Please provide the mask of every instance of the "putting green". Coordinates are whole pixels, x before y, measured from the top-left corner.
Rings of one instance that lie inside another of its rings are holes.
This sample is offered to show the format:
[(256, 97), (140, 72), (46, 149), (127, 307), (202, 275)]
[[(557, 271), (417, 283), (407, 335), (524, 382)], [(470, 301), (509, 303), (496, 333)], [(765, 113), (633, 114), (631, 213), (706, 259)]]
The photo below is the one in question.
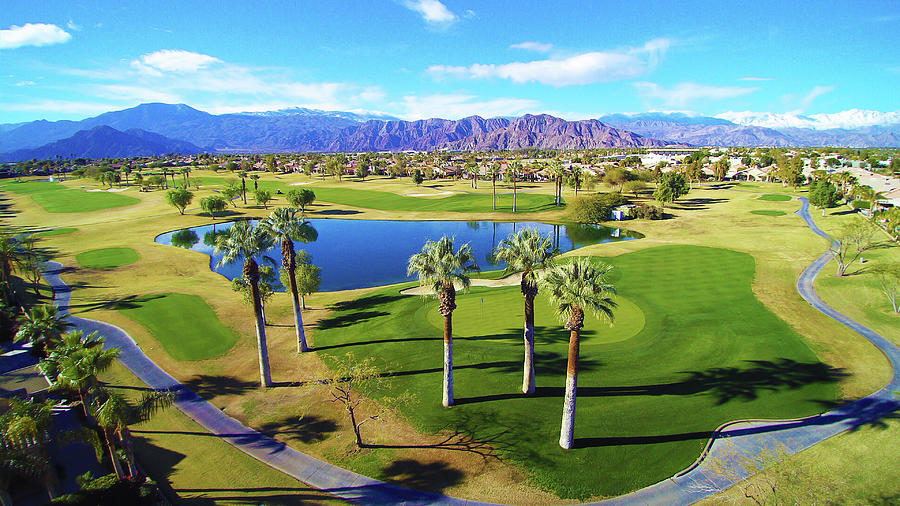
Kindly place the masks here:
[(751, 212), (752, 214), (768, 216), (782, 216), (787, 213), (783, 211), (771, 210), (752, 210)]
[[(522, 295), (518, 290), (498, 289), (496, 293), (486, 292), (486, 296), (470, 297), (459, 297), (454, 315), (454, 335), (475, 338), (482, 332), (490, 319), (495, 318), (497, 313), (506, 315), (505, 320), (511, 318), (520, 327), (508, 329), (512, 333), (523, 333), (524, 311), (524, 304)], [(643, 329), (645, 322), (643, 313), (638, 306), (628, 299), (620, 296), (616, 300), (617, 305), (614, 324), (603, 323), (593, 314), (586, 315), (585, 324), (587, 331), (586, 339), (582, 341), (582, 347), (624, 341), (636, 335)], [(560, 325), (552, 307), (544, 297), (538, 297), (535, 302), (535, 328), (551, 329)], [(443, 316), (433, 307), (427, 316), (428, 321), (437, 329), (443, 331)]]
[(221, 356), (233, 347), (238, 338), (235, 331), (221, 323), (212, 307), (207, 304), (200, 296), (176, 293), (164, 293), (137, 297), (118, 303), (116, 308), (119, 312), (145, 327), (174, 359), (188, 361), (204, 360)]
[[(662, 246), (607, 259), (614, 267), (612, 278), (620, 296), (619, 324), (611, 329), (589, 318), (583, 331), (576, 420), (576, 449), (565, 451), (558, 446), (569, 334), (551, 314), (543, 295), (537, 296), (536, 355), (537, 393), (532, 397), (522, 397), (522, 302), (518, 287), (473, 289), (470, 294), (459, 294), (454, 320), (454, 379), (457, 404), (450, 409), (441, 407), (442, 333), (434, 300), (398, 295), (396, 288), (377, 291), (354, 301), (338, 304), (332, 317), (321, 322), (313, 337), (319, 356), (328, 364), (350, 351), (357, 357), (375, 357), (379, 368), (393, 373), (393, 389), (378, 395), (394, 395), (407, 390), (416, 396), (417, 404), (403, 410), (406, 417), (423, 431), (459, 430), (486, 442), (506, 460), (525, 468), (535, 484), (568, 499), (619, 495), (667, 478), (687, 467), (699, 456), (713, 429), (725, 422), (745, 418), (794, 418), (821, 412), (824, 404), (837, 398), (841, 372), (821, 363), (799, 335), (758, 301), (751, 290), (756, 265), (752, 256), (730, 250), (691, 246)], [(367, 428), (362, 435), (386, 444), (398, 443)]]
[(792, 200), (793, 197), (788, 195), (776, 194), (765, 194), (757, 198), (760, 200), (769, 201), (784, 202)]
[(117, 248), (105, 248), (87, 251), (80, 253), (76, 255), (76, 261), (82, 266), (87, 268), (102, 269), (109, 269), (136, 263), (139, 259), (139, 255), (135, 250), (130, 248), (119, 247)]

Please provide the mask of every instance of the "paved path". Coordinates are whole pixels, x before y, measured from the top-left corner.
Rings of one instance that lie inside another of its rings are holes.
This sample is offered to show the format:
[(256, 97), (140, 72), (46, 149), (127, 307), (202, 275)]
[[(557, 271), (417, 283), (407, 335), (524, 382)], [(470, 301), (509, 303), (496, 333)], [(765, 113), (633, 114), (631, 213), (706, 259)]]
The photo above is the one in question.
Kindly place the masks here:
[[(893, 374), (891, 381), (877, 392), (852, 403), (816, 416), (796, 420), (766, 421), (741, 421), (725, 424), (715, 432), (702, 459), (694, 465), (674, 477), (624, 496), (602, 502), (605, 504), (690, 504), (720, 491), (747, 476), (739, 464), (740, 458), (759, 454), (762, 450), (777, 451), (781, 449), (790, 453), (799, 452), (837, 434), (869, 425), (877, 425), (880, 418), (900, 410), (900, 401), (895, 393), (900, 390), (900, 349), (880, 335), (836, 311), (821, 300), (814, 290), (813, 284), (816, 277), (831, 260), (831, 255), (827, 252), (805, 269), (797, 283), (797, 289), (801, 296), (815, 308), (858, 333), (869, 340), (882, 351), (891, 363)], [(809, 213), (809, 203), (805, 197), (801, 197), (802, 207), (797, 213), (815, 233), (830, 241), (830, 237), (817, 227)], [(712, 462), (728, 462), (730, 479), (709, 469)]]
[[(121, 350), (120, 361), (141, 380), (154, 389), (170, 389), (178, 392), (176, 407), (211, 433), (217, 435), (243, 452), (280, 471), (323, 491), (353, 502), (365, 504), (477, 504), (472, 502), (424, 492), (416, 491), (384, 483), (340, 468), (295, 450), (273, 439), (243, 425), (206, 401), (180, 383), (149, 359), (130, 336), (119, 327), (106, 323), (84, 318), (70, 316), (69, 320), (76, 329), (89, 333), (95, 331), (105, 337), (107, 347), (117, 347)], [(55, 262), (46, 262), (45, 278), (54, 291), (54, 302), (63, 313), (68, 313), (71, 291), (61, 278), (62, 265)]]
[[(894, 372), (891, 382), (876, 393), (844, 406), (816, 416), (795, 420), (730, 422), (716, 430), (702, 459), (676, 476), (632, 493), (602, 502), (602, 504), (690, 504), (721, 491), (746, 476), (737, 464), (739, 457), (755, 455), (764, 450), (783, 449), (791, 453), (798, 452), (837, 434), (877, 422), (881, 418), (900, 409), (900, 403), (894, 393), (900, 389), (900, 349), (880, 335), (839, 313), (823, 302), (813, 290), (813, 281), (832, 258), (826, 252), (802, 273), (796, 285), (801, 296), (817, 309), (867, 338), (883, 351), (891, 363)], [(197, 423), (247, 454), (307, 484), (353, 502), (364, 504), (479, 504), (471, 501), (411, 490), (381, 482), (337, 467), (302, 453), (239, 423), (185, 387), (149, 359), (125, 331), (113, 325), (84, 318), (70, 317), (75, 328), (88, 332), (96, 331), (105, 336), (107, 345), (121, 348), (120, 361), (151, 388), (177, 390), (179, 394), (176, 406)], [(62, 265), (48, 261), (45, 277), (55, 292), (54, 303), (67, 313), (71, 291), (60, 277)], [(801, 197), (802, 207), (798, 213), (816, 234), (831, 240), (812, 220), (807, 199)], [(727, 478), (711, 471), (711, 462), (728, 462), (733, 473)]]

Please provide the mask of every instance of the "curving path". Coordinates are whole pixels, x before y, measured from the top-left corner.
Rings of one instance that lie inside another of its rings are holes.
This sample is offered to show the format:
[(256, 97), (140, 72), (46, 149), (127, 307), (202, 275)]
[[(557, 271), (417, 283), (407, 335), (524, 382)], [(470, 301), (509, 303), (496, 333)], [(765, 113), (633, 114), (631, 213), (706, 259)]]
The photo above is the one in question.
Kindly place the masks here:
[[(755, 420), (730, 422), (718, 428), (698, 461), (686, 470), (667, 480), (623, 496), (603, 502), (603, 504), (690, 504), (712, 495), (747, 477), (740, 464), (742, 458), (752, 457), (765, 450), (774, 451), (781, 449), (789, 453), (799, 452), (835, 435), (875, 423), (881, 418), (900, 409), (900, 401), (895, 394), (900, 388), (900, 348), (873, 331), (838, 312), (821, 300), (814, 290), (813, 284), (816, 277), (832, 259), (830, 253), (826, 252), (804, 270), (797, 282), (797, 289), (801, 296), (816, 309), (850, 328), (869, 340), (882, 351), (891, 363), (893, 374), (891, 381), (877, 392), (851, 403), (819, 415), (797, 420)], [(809, 203), (805, 197), (800, 197), (803, 205), (797, 213), (814, 233), (832, 242), (831, 238), (815, 224), (809, 212)], [(727, 463), (730, 476), (726, 478), (711, 468), (716, 463)]]
[[(802, 273), (797, 283), (799, 294), (815, 308), (865, 337), (883, 351), (895, 371), (890, 383), (877, 392), (857, 401), (819, 415), (797, 420), (754, 420), (730, 422), (717, 429), (704, 452), (695, 464), (673, 477), (629, 494), (605, 501), (600, 504), (689, 504), (717, 493), (747, 476), (739, 464), (740, 458), (757, 455), (762, 451), (781, 448), (790, 453), (796, 453), (837, 434), (873, 423), (900, 408), (895, 392), (900, 390), (900, 349), (878, 334), (841, 314), (823, 302), (814, 291), (813, 281), (832, 258), (826, 252)], [(295, 450), (238, 422), (192, 392), (151, 361), (123, 329), (107, 323), (71, 316), (70, 321), (76, 329), (91, 332), (97, 331), (105, 337), (107, 345), (121, 348), (120, 361), (151, 388), (178, 390), (176, 406), (189, 417), (209, 431), (245, 453), (278, 470), (323, 491), (353, 502), (364, 504), (482, 504), (476, 502), (407, 489), (375, 480), (340, 468)], [(60, 277), (62, 265), (55, 262), (46, 262), (45, 278), (54, 291), (54, 302), (64, 314), (68, 313), (71, 291)], [(802, 207), (797, 213), (816, 234), (831, 240), (812, 220), (807, 199), (801, 197)], [(711, 463), (725, 462), (730, 470), (728, 478), (713, 471)]]

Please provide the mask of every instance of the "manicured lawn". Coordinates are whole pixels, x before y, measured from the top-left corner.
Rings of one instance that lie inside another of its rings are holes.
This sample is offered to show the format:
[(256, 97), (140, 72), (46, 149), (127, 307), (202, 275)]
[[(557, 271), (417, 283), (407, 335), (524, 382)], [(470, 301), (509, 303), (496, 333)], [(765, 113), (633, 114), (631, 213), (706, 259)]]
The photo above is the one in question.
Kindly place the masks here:
[(218, 357), (230, 350), (237, 340), (237, 334), (219, 321), (214, 310), (200, 296), (175, 293), (165, 293), (137, 297), (119, 303), (116, 309), (129, 318), (144, 326), (162, 345), (171, 356), (178, 360), (193, 361)]
[(752, 210), (751, 213), (754, 214), (766, 216), (782, 216), (787, 213), (783, 211), (771, 210)]
[(87, 212), (126, 206), (140, 202), (140, 199), (116, 193), (100, 192), (89, 192), (79, 189), (70, 189), (59, 183), (31, 181), (27, 182), (10, 182), (0, 186), (1, 190), (22, 194), (27, 194), (48, 213), (66, 213)]
[(771, 201), (782, 202), (790, 201), (793, 197), (788, 195), (772, 194), (764, 194), (759, 197), (759, 200)]
[(522, 371), (522, 305), (518, 287), (478, 289), (459, 297), (454, 320), (456, 406), (445, 410), (440, 403), (442, 333), (435, 302), (397, 295), (396, 290), (385, 289), (340, 306), (315, 334), (315, 344), (326, 363), (350, 351), (357, 357), (375, 356), (384, 370), (396, 372), (394, 390), (414, 392), (419, 402), (404, 414), (423, 431), (459, 430), (489, 441), (502, 457), (531, 471), (535, 483), (565, 498), (585, 498), (620, 494), (660, 481), (687, 467), (699, 455), (711, 431), (723, 422), (743, 418), (786, 418), (809, 415), (823, 410), (821, 402), (837, 399), (840, 374), (819, 362), (800, 336), (756, 299), (751, 289), (755, 268), (753, 256), (728, 250), (693, 246), (663, 246), (609, 258), (621, 299), (620, 320), (611, 330), (589, 317), (582, 342), (575, 450), (564, 451), (558, 445), (568, 334), (554, 318), (542, 295), (537, 299), (536, 338), (537, 396), (528, 399), (520, 394)]
[(139, 260), (139, 255), (134, 249), (125, 247), (117, 247), (113, 248), (105, 248), (87, 251), (76, 255), (76, 261), (82, 266), (87, 268), (104, 269), (108, 269), (133, 264)]
[(35, 234), (38, 237), (48, 237), (53, 236), (64, 235), (72, 233), (77, 231), (77, 228), (69, 227), (62, 228), (58, 228), (39, 232)]
[[(311, 186), (307, 187), (315, 192), (317, 201), (385, 211), (441, 211), (464, 212), (488, 212), (492, 210), (490, 194), (456, 194), (444, 197), (413, 197), (382, 191), (360, 189), (357, 183), (347, 181), (344, 187)], [(529, 212), (546, 211), (555, 209), (552, 195), (529, 193), (519, 193), (517, 197), (517, 212)], [(260, 189), (288, 191), (295, 188), (283, 183), (261, 179), (258, 183)], [(497, 202), (497, 211), (508, 212), (512, 211), (512, 195), (501, 195)], [(224, 184), (227, 178), (203, 177), (199, 183), (205, 185)], [(252, 182), (248, 181), (248, 201), (252, 201)], [(410, 191), (414, 190), (416, 186), (410, 186)], [(498, 194), (503, 191), (498, 187)], [(423, 188), (422, 193), (428, 192)]]

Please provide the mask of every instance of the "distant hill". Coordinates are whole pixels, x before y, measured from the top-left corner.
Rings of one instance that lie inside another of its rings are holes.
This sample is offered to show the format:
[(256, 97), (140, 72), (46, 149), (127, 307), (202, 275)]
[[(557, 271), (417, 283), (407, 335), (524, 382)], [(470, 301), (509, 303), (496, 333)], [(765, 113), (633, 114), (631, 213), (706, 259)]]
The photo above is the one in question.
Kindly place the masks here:
[(35, 159), (51, 159), (56, 157), (115, 158), (121, 157), (158, 155), (170, 153), (193, 154), (203, 152), (200, 148), (188, 142), (170, 139), (158, 134), (135, 128), (121, 131), (106, 125), (77, 132), (70, 137), (38, 147), (1, 153), (2, 161), (11, 162)]

